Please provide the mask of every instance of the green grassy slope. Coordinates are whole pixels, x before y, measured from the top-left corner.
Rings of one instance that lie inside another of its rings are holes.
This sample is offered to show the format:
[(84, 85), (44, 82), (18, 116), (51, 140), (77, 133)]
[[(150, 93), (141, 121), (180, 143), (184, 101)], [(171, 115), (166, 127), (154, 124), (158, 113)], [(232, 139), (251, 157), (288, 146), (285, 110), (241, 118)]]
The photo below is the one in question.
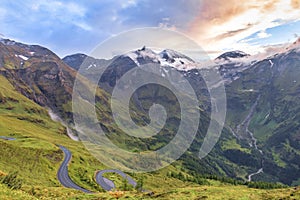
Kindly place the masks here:
[(0, 136), (8, 136), (16, 138), (14, 141), (0, 140), (1, 146), (1, 157), (0, 170), (7, 173), (11, 171), (19, 171), (19, 175), (24, 181), (24, 187), (29, 186), (41, 186), (50, 187), (59, 186), (56, 176), (57, 170), (63, 158), (63, 154), (55, 144), (63, 145), (70, 149), (73, 153), (72, 166), (70, 170), (72, 178), (79, 184), (94, 190), (99, 189), (96, 184), (87, 183), (80, 180), (77, 175), (78, 167), (88, 171), (86, 180), (92, 180), (94, 171), (104, 166), (90, 155), (80, 142), (73, 141), (67, 137), (65, 128), (60, 124), (52, 121), (48, 114), (46, 109), (41, 107), (17, 92), (7, 80), (2, 76), (0, 76), (1, 85), (0, 88), (1, 99), (0, 108)]
[[(19, 176), (23, 181), (23, 187), (19, 190), (14, 191), (0, 184), (0, 199), (109, 199), (113, 199), (112, 194), (100, 192), (101, 188), (93, 181), (94, 171), (105, 168), (102, 164), (90, 155), (80, 142), (73, 141), (66, 136), (66, 132), (64, 127), (58, 123), (52, 121), (48, 115), (46, 109), (40, 106), (18, 93), (4, 77), (0, 75), (0, 80), (1, 84), (0, 89), (1, 98), (0, 109), (0, 135), (13, 137), (17, 140), (9, 141), (1, 139), (1, 157), (0, 170), (5, 173), (13, 171), (19, 171)], [(275, 194), (270, 191), (250, 189), (245, 186), (235, 186), (223, 184), (217, 181), (210, 181), (209, 185), (201, 186), (197, 184), (189, 182), (183, 182), (177, 179), (168, 177), (167, 174), (171, 171), (178, 173), (182, 170), (178, 162), (173, 165), (154, 173), (144, 174), (144, 187), (154, 192), (152, 197), (132, 191), (122, 195), (122, 198), (137, 199), (146, 198), (167, 199), (175, 198), (178, 199), (197, 199), (201, 198), (218, 199), (261, 199), (277, 197), (286, 197), (291, 195), (291, 189), (280, 190)], [(69, 167), (71, 178), (78, 184), (88, 189), (95, 191), (95, 194), (85, 194), (71, 189), (63, 188), (56, 179), (56, 174), (59, 166), (63, 158), (63, 154), (55, 144), (60, 144), (66, 146), (73, 153), (72, 160)], [(110, 175), (109, 178), (116, 181), (117, 187), (122, 188), (122, 179), (115, 175)], [(136, 180), (142, 175), (136, 174), (131, 174)]]
[[(95, 182), (93, 178), (95, 171), (105, 167), (89, 153), (80, 142), (73, 141), (67, 137), (65, 128), (60, 124), (51, 120), (46, 109), (38, 105), (17, 92), (7, 79), (0, 75), (0, 83), (1, 81), (0, 92), (1, 96), (0, 101), (0, 135), (12, 137), (17, 139), (12, 141), (0, 139), (1, 149), (1, 157), (0, 170), (7, 174), (13, 171), (19, 171), (19, 178), (23, 180), (23, 184), (22, 191), (12, 191), (4, 186), (1, 194), (4, 199), (16, 198), (12, 195), (16, 195), (19, 199), (30, 199), (36, 197), (40, 198), (42, 197), (69, 198), (76, 197), (84, 199), (90, 197), (80, 192), (64, 188), (60, 185), (56, 177), (56, 173), (63, 158), (63, 154), (55, 144), (59, 144), (67, 147), (72, 153), (72, 159), (69, 168), (71, 178), (78, 184), (83, 187), (96, 192), (102, 190)], [(145, 179), (145, 185), (150, 189), (156, 191), (158, 183), (163, 183), (166, 189), (184, 186), (182, 182), (176, 179), (170, 181), (166, 178), (166, 174), (169, 170), (178, 171), (177, 169), (171, 166), (163, 172), (159, 172), (158, 175), (148, 174)], [(90, 196), (109, 196), (108, 194), (101, 193)], [(121, 184), (121, 177), (116, 177), (116, 183)], [(137, 180), (140, 175), (133, 175)], [(32, 196), (26, 194), (32, 194)]]
[[(67, 137), (65, 128), (59, 123), (52, 121), (45, 107), (39, 105), (58, 106), (57, 111), (65, 121), (71, 122), (71, 91), (75, 73), (65, 65), (62, 65), (60, 59), (56, 56), (47, 62), (40, 60), (45, 56), (29, 58), (24, 69), (16, 67), (20, 62), (16, 59), (13, 52), (10, 56), (15, 59), (12, 63), (5, 63), (4, 68), (0, 68), (0, 72), (7, 77), (0, 75), (0, 136), (7, 136), (17, 138), (12, 141), (0, 139), (1, 152), (0, 172), (8, 173), (14, 171), (18, 171), (23, 183), (21, 190), (13, 191), (0, 184), (0, 199), (32, 199), (36, 198), (43, 199), (112, 199), (111, 194), (102, 192), (101, 188), (94, 181), (94, 171), (106, 168), (88, 152), (80, 142), (73, 141)], [(212, 152), (205, 159), (199, 160), (197, 155), (207, 124), (208, 117), (204, 115), (197, 138), (187, 153), (178, 161), (166, 168), (156, 172), (144, 174), (144, 187), (154, 192), (154, 196), (150, 197), (145, 194), (140, 194), (133, 191), (124, 193), (122, 198), (133, 199), (145, 199), (149, 198), (166, 199), (199, 199), (203, 198), (220, 199), (248, 199), (287, 198), (291, 195), (298, 195), (297, 190), (290, 189), (274, 190), (262, 190), (250, 189), (245, 186), (235, 186), (213, 181), (206, 182), (202, 185), (169, 177), (168, 175), (171, 171), (177, 174), (181, 172), (186, 175), (192, 171), (199, 174), (219, 172), (220, 175), (245, 178), (249, 169), (247, 160), (252, 152), (242, 144), (238, 144), (229, 131), (224, 129), (221, 139)], [(108, 130), (110, 139), (121, 147), (132, 151), (156, 149), (168, 142), (173, 136), (161, 134), (153, 141), (133, 139), (122, 133), (112, 121), (111, 115), (106, 94), (100, 88), (97, 94), (98, 101), (96, 105), (98, 115), (100, 120)], [(95, 194), (85, 194), (71, 189), (63, 188), (59, 183), (56, 177), (56, 173), (63, 158), (63, 153), (56, 145), (58, 144), (67, 147), (72, 153), (72, 160), (69, 166), (70, 176), (80, 186), (95, 192)], [(157, 94), (145, 94), (140, 90), (140, 95), (144, 100), (145, 107), (151, 105), (149, 98), (155, 97), (163, 103), (165, 98), (158, 89)], [(240, 105), (249, 108), (256, 95), (246, 95), (240, 98)], [(115, 175), (106, 175), (111, 179), (115, 180), (118, 188), (122, 188), (122, 179)], [(278, 150), (274, 149), (273, 153), (280, 165), (284, 166), (286, 162), (278, 154)], [(247, 113), (241, 111), (237, 118), (231, 117), (233, 124), (239, 123), (238, 119), (244, 118)], [(287, 141), (283, 146), (287, 152), (295, 151)], [(172, 125), (165, 127), (167, 132), (172, 132), (177, 128)], [(265, 114), (265, 110), (260, 116), (255, 113), (253, 120), (262, 118)], [(147, 118), (142, 112), (141, 116), (133, 116), (134, 119)], [(130, 174), (137, 180), (143, 175), (137, 174)], [(244, 155), (238, 158), (230, 155), (237, 153)], [(173, 113), (174, 107), (167, 108)], [(138, 125), (143, 122), (137, 120)]]
[[(255, 108), (248, 128), (252, 132), (257, 140), (258, 148), (264, 152), (263, 158), (264, 160), (264, 173), (256, 176), (254, 180), (258, 180), (280, 182), (291, 185), (296, 185), (300, 175), (299, 161), (300, 157), (300, 126), (299, 121), (300, 117), (299, 94), (299, 90), (300, 86), (299, 81), (300, 73), (299, 68), (300, 54), (295, 49), (288, 52), (277, 55), (261, 61), (257, 63), (251, 68), (243, 72), (243, 76), (239, 79), (235, 81), (227, 87), (228, 104), (227, 123), (234, 129), (243, 121), (249, 112), (251, 106), (258, 100), (256, 108)], [(257, 156), (260, 157), (262, 156), (256, 152)]]

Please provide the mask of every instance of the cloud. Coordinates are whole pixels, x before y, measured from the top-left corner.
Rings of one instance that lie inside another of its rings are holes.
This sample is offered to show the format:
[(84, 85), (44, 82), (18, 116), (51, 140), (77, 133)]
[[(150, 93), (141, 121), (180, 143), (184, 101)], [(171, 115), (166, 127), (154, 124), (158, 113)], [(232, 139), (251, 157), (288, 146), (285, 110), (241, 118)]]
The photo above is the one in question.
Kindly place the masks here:
[(264, 31), (270, 28), (275, 27), (300, 19), (299, 5), (299, 1), (292, 0), (289, 5), (285, 0), (250, 0), (246, 1), (234, 0), (229, 0), (225, 2), (221, 0), (204, 0), (200, 7), (201, 7), (200, 12), (191, 25), (189, 29), (185, 32), (190, 35), (202, 46), (208, 51), (220, 51), (232, 48), (237, 48), (237, 49), (250, 51), (251, 53), (261, 49), (256, 45), (247, 43), (244, 39), (254, 34), (260, 39), (270, 37), (272, 36)]
[(260, 31), (258, 34), (257, 32), (257, 37), (261, 39), (263, 38), (267, 38), (272, 36), (273, 35), (268, 33), (264, 30)]
[(299, 4), (299, 0), (250, 0), (246, 1), (236, 0), (227, 0), (226, 2), (222, 0), (168, 0), (130, 0), (126, 1), (122, 0), (88, 0), (51, 0), (24, 0), (19, 2), (6, 0), (0, 3), (0, 32), (10, 38), (22, 41), (28, 43), (38, 43), (52, 49), (61, 55), (67, 54), (79, 51), (84, 52), (88, 52), (101, 42), (109, 37), (124, 31), (135, 28), (148, 27), (160, 27), (183, 32), (199, 43), (203, 48), (209, 52), (220, 52), (232, 48), (246, 50), (250, 53), (261, 49), (261, 44), (255, 44), (256, 39), (269, 39), (275, 36), (269, 29), (275, 27), (288, 23), (294, 20), (300, 19)]
[(87, 13), (87, 11), (85, 7), (79, 4), (77, 4), (73, 2), (51, 1), (36, 1), (31, 7), (34, 12), (39, 15), (45, 14), (48, 18), (48, 22), (56, 20), (61, 22), (65, 24), (71, 24), (76, 26), (82, 29), (87, 31), (91, 31), (92, 27), (86, 23), (85, 22), (85, 17)]
[(298, 0), (291, 0), (291, 6), (295, 9), (299, 9), (300, 7), (300, 1)]
[(221, 34), (214, 37), (213, 39), (218, 41), (219, 40), (225, 38), (232, 37), (238, 34), (243, 32), (248, 29), (253, 25), (249, 24), (248, 25), (247, 27), (235, 30), (231, 30), (227, 32)]
[(155, 26), (161, 26), (165, 27), (166, 24), (169, 27), (175, 27), (180, 30), (186, 30), (189, 24), (199, 12), (200, 7), (199, 6), (200, 0), (189, 0), (188, 2), (185, 0), (167, 0), (163, 1), (159, 0), (138, 0), (134, 6), (119, 11), (119, 16), (123, 19), (121, 23), (125, 26), (132, 27)]
[(77, 51), (88, 52), (93, 49), (96, 45), (109, 37), (124, 31), (135, 28), (148, 27), (158, 27), (181, 31), (186, 30), (199, 12), (201, 0), (190, 0), (187, 2), (184, 0), (130, 0), (126, 1), (122, 0), (100, 0), (102, 1), (94, 0), (51, 0), (24, 0), (20, 2), (12, 1), (4, 1), (0, 6), (0, 26), (4, 31), (0, 30), (7, 37), (28, 43), (37, 43), (48, 47), (61, 55), (63, 55)]
[(5, 1), (0, 4), (0, 22), (1, 32), (7, 37), (27, 43), (37, 43), (47, 47), (62, 55), (64, 55), (79, 51), (82, 52), (89, 52), (98, 43), (112, 35), (112, 32), (117, 32), (121, 30), (119, 25), (118, 9), (127, 9), (134, 5), (134, 1), (126, 1), (117, 0), (112, 2), (107, 0), (96, 1), (92, 0), (87, 3), (85, 0), (80, 0), (76, 1), (72, 0), (55, 0), (51, 1), (45, 0), (25, 0), (20, 2), (12, 1)]
[(128, 0), (126, 1), (122, 1), (121, 3), (121, 7), (124, 9), (129, 7), (136, 6), (137, 2), (136, 0)]

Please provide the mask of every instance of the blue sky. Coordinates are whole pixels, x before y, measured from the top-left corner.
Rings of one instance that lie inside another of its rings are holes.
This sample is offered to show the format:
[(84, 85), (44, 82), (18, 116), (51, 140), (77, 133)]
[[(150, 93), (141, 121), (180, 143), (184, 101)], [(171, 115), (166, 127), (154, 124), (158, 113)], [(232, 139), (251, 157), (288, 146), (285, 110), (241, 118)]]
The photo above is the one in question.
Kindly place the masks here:
[(253, 53), (263, 46), (293, 41), (300, 32), (300, 8), (298, 0), (267, 1), (257, 0), (250, 0), (246, 3), (234, 0), (229, 0), (225, 6), (223, 0), (167, 0), (163, 1), (159, 0), (77, 0), (52, 0), (29, 0), (17, 1), (3, 0), (0, 6), (0, 32), (4, 37), (27, 43), (39, 44), (48, 47), (60, 56), (80, 52), (88, 53), (98, 44), (109, 37), (132, 28), (151, 27), (161, 27), (171, 29), (185, 33), (211, 54), (218, 53), (227, 50), (239, 49)]
[(294, 42), (299, 36), (300, 38), (300, 21), (295, 21), (271, 28), (266, 29), (263, 33), (262, 35), (262, 32), (257, 32), (241, 40), (242, 41), (247, 41), (249, 44), (254, 45), (273, 45), (277, 44)]

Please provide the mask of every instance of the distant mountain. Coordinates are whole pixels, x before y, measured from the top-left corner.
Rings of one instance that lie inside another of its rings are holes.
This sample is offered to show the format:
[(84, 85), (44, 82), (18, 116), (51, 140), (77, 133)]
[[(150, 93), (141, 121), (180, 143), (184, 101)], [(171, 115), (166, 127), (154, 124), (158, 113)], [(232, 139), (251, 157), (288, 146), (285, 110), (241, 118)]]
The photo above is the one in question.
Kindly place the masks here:
[(143, 47), (144, 48), (129, 53), (122, 56), (127, 56), (133, 60), (138, 66), (149, 62), (158, 63), (162, 66), (169, 67), (173, 67), (179, 70), (188, 70), (196, 67), (195, 62), (190, 58), (180, 53), (173, 50), (167, 49), (159, 53), (156, 53), (150, 49)]
[[(51, 109), (69, 124), (72, 124), (72, 90), (77, 71), (82, 65), (81, 73), (86, 79), (79, 79), (84, 83), (89, 81), (96, 82), (99, 86), (96, 101), (96, 107), (101, 126), (106, 130), (110, 138), (117, 144), (130, 151), (143, 151), (154, 150), (167, 144), (173, 137), (180, 120), (178, 103), (175, 97), (165, 88), (155, 85), (143, 86), (136, 91), (132, 98), (132, 118), (138, 125), (145, 125), (150, 122), (148, 113), (152, 103), (162, 104), (170, 114), (167, 119), (168, 125), (157, 135), (149, 140), (129, 137), (120, 130), (112, 119), (110, 104), (110, 95), (117, 81), (129, 70), (147, 63), (155, 63), (161, 66), (161, 76), (172, 76), (172, 72), (177, 71), (187, 78), (198, 96), (201, 110), (201, 120), (195, 141), (190, 148), (188, 152), (181, 157), (182, 167), (188, 171), (203, 174), (216, 174), (245, 180), (249, 179), (256, 180), (278, 182), (295, 185), (300, 177), (299, 171), (299, 157), (300, 153), (299, 134), (300, 127), (298, 123), (300, 110), (299, 102), (300, 80), (299, 68), (300, 58), (299, 48), (290, 48), (270, 57), (248, 63), (248, 54), (239, 52), (223, 54), (220, 58), (226, 61), (226, 63), (217, 63), (213, 66), (208, 66), (218, 71), (224, 79), (227, 93), (228, 110), (226, 124), (219, 142), (208, 156), (201, 160), (198, 159), (198, 152), (203, 140), (208, 125), (210, 113), (210, 98), (205, 83), (201, 74), (205, 74), (206, 68), (196, 69), (197, 65), (192, 59), (178, 52), (171, 50), (165, 50), (159, 53), (145, 47), (122, 55), (116, 56), (110, 60), (97, 59), (81, 54), (77, 54), (66, 57), (62, 60), (48, 49), (35, 45), (27, 45), (8, 40), (0, 40), (0, 73), (19, 93), (43, 107)], [(99, 82), (95, 75), (103, 72)]]
[[(300, 144), (297, 136), (299, 128), (296, 122), (300, 113), (298, 99), (300, 76), (298, 68), (300, 61), (300, 52), (296, 43), (289, 47), (270, 57), (261, 59), (252, 58), (249, 54), (239, 51), (228, 52), (221, 55), (215, 60), (216, 64), (212, 67), (219, 71), (223, 78), (226, 86), (228, 106), (228, 117), (226, 122), (227, 130), (227, 134), (231, 132), (231, 136), (226, 135), (227, 139), (223, 137), (220, 142), (221, 146), (215, 148), (218, 151), (223, 148), (220, 160), (222, 164), (224, 157), (232, 164), (224, 165), (219, 163), (226, 172), (227, 175), (243, 178), (231, 171), (229, 166), (236, 166), (250, 167), (245, 171), (256, 172), (261, 172), (249, 177), (253, 180), (280, 182), (288, 184), (295, 184), (300, 177), (299, 171), (299, 151)], [(201, 74), (205, 74), (205, 68), (199, 69), (199, 71), (195, 69), (196, 65), (191, 59), (177, 52), (170, 50), (165, 50), (160, 53), (156, 53), (150, 49), (144, 48), (114, 58), (103, 75), (100, 81), (99, 86), (110, 92), (114, 86), (115, 82), (125, 73), (129, 70), (147, 63), (157, 63), (161, 65), (162, 73), (166, 76), (171, 74), (173, 69), (183, 74), (195, 89), (204, 110), (209, 111), (209, 99)], [(143, 94), (143, 101), (157, 98), (140, 90), (134, 98), (138, 103), (143, 104), (139, 95)], [(239, 148), (225, 145), (228, 139), (233, 142), (238, 144)], [(94, 74), (90, 71), (101, 69), (101, 66), (89, 69), (89, 75)], [(290, 149), (293, 153), (289, 152), (286, 148)], [(258, 169), (263, 168), (263, 173)], [(230, 139), (232, 135), (236, 139)], [(245, 160), (252, 160), (250, 163)], [(213, 158), (210, 162), (215, 162)], [(189, 67), (185, 66), (187, 63)]]
[(241, 58), (246, 57), (251, 55), (244, 53), (246, 52), (240, 51), (229, 51), (231, 52), (226, 52), (217, 57), (215, 60), (228, 60), (236, 58)]
[[(7, 192), (0, 194), (5, 199), (10, 199), (18, 195), (35, 198), (71, 198), (85, 198), (84, 194), (62, 187), (57, 179), (57, 170), (63, 159), (63, 154), (56, 145), (63, 145), (69, 148), (72, 153), (72, 160), (69, 166), (69, 175), (75, 183), (97, 193), (95, 198), (103, 198), (103, 193), (98, 194), (100, 189), (94, 180), (94, 170), (107, 169), (87, 151), (82, 144), (67, 137), (67, 128), (52, 119), (62, 118), (66, 125), (72, 127), (73, 123), (72, 102), (72, 92), (78, 68), (82, 66), (81, 75), (76, 78), (85, 86), (99, 80), (94, 75), (103, 72), (96, 91), (95, 108), (100, 125), (113, 143), (128, 151), (135, 152), (156, 150), (164, 146), (174, 138), (180, 123), (180, 107), (175, 96), (166, 88), (153, 84), (139, 87), (130, 101), (131, 118), (137, 125), (144, 126), (149, 123), (149, 109), (153, 103), (162, 104), (168, 113), (166, 126), (154, 137), (143, 139), (129, 136), (119, 129), (113, 119), (110, 104), (112, 91), (117, 81), (129, 70), (147, 63), (155, 63), (160, 65), (162, 77), (171, 76), (174, 71), (181, 73), (191, 84), (199, 98), (199, 109), (201, 116), (199, 127), (194, 141), (186, 153), (182, 155), (178, 161), (163, 169), (153, 173), (133, 174), (134, 178), (144, 180), (145, 187), (155, 191), (154, 198), (170, 193), (170, 187), (175, 190), (179, 186), (183, 188), (177, 193), (184, 196), (196, 188), (201, 188), (191, 196), (199, 195), (202, 199), (204, 189), (210, 196), (212, 191), (228, 189), (232, 193), (233, 184), (240, 184), (264, 187), (274, 187), (268, 183), (252, 183), (252, 181), (262, 181), (277, 182), (293, 185), (299, 185), (300, 177), (300, 106), (299, 102), (300, 90), (300, 51), (298, 41), (288, 48), (284, 48), (271, 56), (249, 62), (248, 56), (241, 53), (223, 55), (227, 60), (206, 68), (196, 69), (197, 63), (185, 55), (169, 49), (158, 53), (145, 47), (123, 55), (116, 56), (110, 60), (96, 59), (83, 54), (75, 54), (61, 59), (49, 49), (36, 45), (28, 45), (5, 39), (0, 39), (0, 133), (1, 153), (0, 178), (11, 171), (18, 171), (23, 183), (22, 191), (13, 192), (1, 183), (0, 188)], [(216, 70), (224, 79), (227, 95), (228, 112), (225, 126), (218, 142), (208, 156), (202, 159), (198, 159), (199, 149), (205, 136), (210, 118), (210, 97), (203, 79), (207, 68)], [(295, 189), (284, 190), (287, 196), (295, 196)], [(248, 192), (246, 186), (237, 186), (234, 189)], [(223, 182), (213, 181), (209, 182), (205, 179), (217, 179)], [(253, 190), (253, 195), (257, 195), (258, 190)], [(122, 179), (114, 177), (120, 184)], [(262, 199), (267, 197), (264, 190)], [(274, 198), (273, 191), (269, 197)], [(15, 140), (4, 140), (11, 137)]]
[[(144, 47), (143, 48), (136, 50), (120, 56), (124, 58), (127, 57), (129, 58), (138, 66), (149, 63), (158, 63), (162, 66), (171, 67), (177, 68), (176, 69), (185, 71), (196, 67), (195, 62), (190, 58), (180, 53), (173, 50), (167, 49), (159, 53), (157, 53), (148, 48)], [(73, 54), (75, 55), (70, 55), (63, 58), (63, 61), (74, 69), (78, 70), (80, 66), (85, 59), (84, 68), (88, 69), (92, 67), (101, 67), (101, 65), (105, 64), (105, 60), (93, 58), (83, 54)]]
[[(159, 64), (164, 69), (162, 73), (167, 73), (168, 69), (177, 70), (192, 81), (193, 81), (199, 77), (199, 71), (205, 71), (205, 66), (200, 67), (197, 63), (187, 56), (173, 50), (167, 49), (157, 53), (150, 49), (145, 47), (119, 56), (109, 61), (94, 58), (81, 54), (76, 54), (65, 57), (63, 61), (77, 71), (82, 64), (83, 64), (82, 68), (87, 70), (83, 74), (92, 80), (96, 70), (97, 71), (102, 70), (106, 64), (110, 63), (108, 69), (109, 73), (104, 74), (103, 78), (110, 82), (109, 86), (102, 85), (103, 88), (108, 88), (114, 86), (116, 78), (111, 76), (121, 77), (125, 72), (137, 66), (140, 66), (144, 64), (153, 63)], [(216, 65), (215, 67), (220, 73), (225, 80), (226, 84), (238, 78), (240, 73), (256, 61), (244, 60), (250, 56), (250, 55), (240, 51), (231, 51), (223, 54), (216, 59), (215, 60)], [(84, 58), (88, 58), (83, 62)], [(210, 68), (211, 66), (206, 66)]]
[[(72, 99), (72, 92), (74, 81), (76, 77), (76, 72), (51, 51), (43, 47), (27, 45), (7, 40), (0, 44), (0, 60), (2, 64), (0, 70), (1, 75), (14, 87), (17, 92), (21, 94), (30, 101), (31, 100), (45, 109), (50, 109), (63, 120), (69, 126), (73, 126)], [(132, 109), (134, 111), (133, 120), (138, 124), (143, 126), (149, 123), (149, 110), (152, 102), (158, 103), (164, 105), (169, 115), (167, 124), (159, 134), (149, 139), (142, 139), (128, 136), (121, 131), (112, 119), (110, 104), (110, 96), (109, 91), (112, 89), (118, 79), (128, 70), (139, 66), (128, 56), (123, 55), (116, 57), (109, 61), (103, 61), (103, 63), (110, 62), (109, 67), (104, 71), (104, 75), (99, 84), (101, 86), (96, 93), (96, 110), (101, 127), (106, 131), (112, 141), (117, 144), (130, 151), (144, 151), (155, 150), (167, 144), (173, 138), (180, 120), (180, 112), (178, 112), (179, 107), (175, 97), (165, 88), (152, 85), (142, 88), (134, 95)], [(211, 156), (199, 161), (191, 163), (190, 160), (198, 160), (198, 152), (204, 136), (205, 130), (208, 125), (209, 117), (203, 110), (202, 117), (201, 126), (198, 131), (197, 138), (193, 145), (193, 154), (186, 153), (182, 159), (186, 167), (203, 174), (220, 174), (219, 170), (211, 163), (220, 162), (222, 159), (219, 153), (217, 157)], [(90, 62), (82, 62), (84, 55), (77, 55), (65, 58), (65, 62), (72, 62), (74, 68), (83, 64), (87, 78), (91, 78), (91, 81), (96, 81), (92, 77), (94, 70), (101, 70), (101, 60), (86, 57)], [(139, 57), (138, 62), (154, 62), (151, 59), (147, 60)], [(232, 166), (227, 166), (228, 170), (232, 176), (233, 170)], [(88, 84), (86, 79), (82, 78), (78, 79), (84, 84)], [(91, 63), (99, 67), (89, 67)], [(142, 54), (148, 51), (145, 50), (138, 52)], [(108, 93), (102, 90), (101, 88), (106, 89)], [(224, 159), (222, 163), (226, 163)]]
[[(111, 93), (115, 85), (117, 80), (123, 76), (126, 72), (136, 67), (141, 67), (145, 64), (157, 64), (161, 66), (161, 77), (171, 75), (173, 71), (177, 71), (187, 77), (191, 84), (193, 88), (194, 86), (196, 92), (202, 100), (203, 107), (208, 107), (209, 103), (207, 99), (208, 95), (206, 86), (203, 79), (199, 74), (197, 63), (196, 63), (190, 58), (180, 53), (173, 50), (167, 49), (162, 51), (158, 53), (146, 47), (141, 48), (127, 53), (122, 55), (116, 56), (110, 60), (105, 60), (88, 57), (83, 63), (81, 57), (77, 54), (68, 56), (62, 59), (64, 62), (69, 65), (74, 69), (79, 69), (81, 66), (81, 73), (90, 80), (97, 82), (101, 88), (105, 90), (109, 93)], [(102, 74), (101, 78), (94, 75)], [(98, 78), (101, 80), (98, 83)]]
[[(77, 54), (76, 54), (64, 57), (62, 60), (67, 64), (76, 70), (78, 70), (80, 66), (84, 61), (86, 59), (88, 59), (88, 56), (84, 54), (79, 53)], [(96, 60), (95, 58), (94, 60)]]
[(107, 62), (103, 59), (98, 59), (88, 56), (84, 54), (79, 54), (81, 53), (77, 54), (76, 54), (64, 57), (62, 60), (65, 63), (71, 67), (76, 70), (79, 70), (80, 66), (83, 64), (85, 65), (85, 69), (88, 70), (91, 68), (93, 68), (101, 66), (105, 64)]

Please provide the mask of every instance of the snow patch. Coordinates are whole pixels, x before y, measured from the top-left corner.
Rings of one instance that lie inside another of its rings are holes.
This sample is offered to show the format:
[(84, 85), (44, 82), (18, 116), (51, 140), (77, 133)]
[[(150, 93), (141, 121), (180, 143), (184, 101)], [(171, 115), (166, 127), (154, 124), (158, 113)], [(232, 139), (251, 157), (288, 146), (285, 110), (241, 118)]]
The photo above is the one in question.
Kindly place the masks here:
[(214, 60), (216, 61), (214, 62), (218, 65), (223, 65), (228, 64), (235, 63), (235, 67), (240, 67), (244, 65), (252, 65), (258, 61), (256, 60), (259, 60), (256, 55), (250, 56), (252, 55), (249, 55), (244, 57), (230, 58), (225, 59), (223, 58)]
[(252, 89), (245, 89), (241, 91), (244, 92), (253, 92), (257, 90)]
[(270, 68), (272, 68), (274, 64), (271, 59), (270, 61), (269, 59), (270, 64), (271, 64)]
[(138, 57), (138, 56), (135, 52), (131, 52), (124, 55), (127, 56), (133, 61), (134, 61), (137, 66), (141, 66), (140, 65), (137, 59)]
[(92, 64), (90, 65), (85, 69), (88, 70), (93, 67), (96, 67), (96, 64)]
[(15, 45), (16, 43), (17, 42), (13, 41), (7, 39), (1, 38), (0, 42), (5, 45)]
[(18, 55), (18, 57), (26, 61), (30, 58), (27, 57), (22, 55)]
[(265, 120), (269, 118), (270, 114), (269, 112), (265, 117)]
[(200, 65), (194, 62), (193, 60), (186, 56), (182, 54), (172, 50), (163, 50), (162, 52), (158, 53), (155, 52), (150, 49), (144, 48), (142, 50), (138, 50), (136, 51), (130, 52), (124, 55), (125, 56), (129, 57), (131, 60), (135, 62), (137, 66), (140, 66), (140, 63), (138, 61), (139, 58), (149, 59), (153, 62), (155, 63), (159, 63), (161, 67), (172, 67), (178, 69), (176, 70), (184, 71), (188, 71), (192, 69), (199, 68)]

